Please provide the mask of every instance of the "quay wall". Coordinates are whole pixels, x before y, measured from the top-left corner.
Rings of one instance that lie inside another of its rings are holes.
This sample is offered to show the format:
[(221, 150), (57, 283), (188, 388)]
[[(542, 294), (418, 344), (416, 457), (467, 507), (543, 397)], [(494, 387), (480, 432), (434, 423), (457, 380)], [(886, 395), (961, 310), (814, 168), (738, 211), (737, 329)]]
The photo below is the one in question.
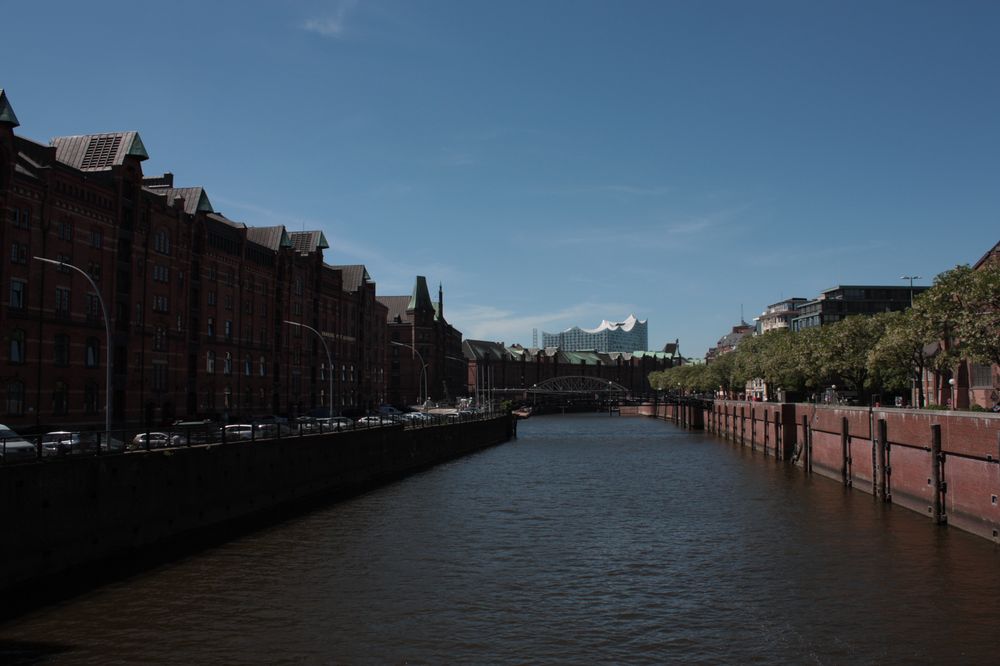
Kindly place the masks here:
[(1000, 544), (1000, 413), (924, 410), (816, 405), (805, 403), (774, 403), (716, 400), (709, 408), (672, 404), (645, 405), (636, 409), (635, 413), (665, 419), (686, 427), (699, 427), (690, 411), (701, 411), (700, 421), (705, 429), (729, 441), (793, 463), (808, 473), (815, 473), (925, 515), (936, 523), (949, 524)]
[(0, 468), (0, 492), (5, 510), (4, 529), (0, 531), (4, 565), (0, 570), (0, 590), (30, 592), (33, 586), (52, 577), (69, 578), (107, 562), (143, 552), (272, 512), (326, 497), (347, 496), (448, 460), (506, 441), (514, 435), (512, 419), (507, 417), (413, 429), (396, 426), (309, 436), (175, 448), (95, 457), (72, 457)]

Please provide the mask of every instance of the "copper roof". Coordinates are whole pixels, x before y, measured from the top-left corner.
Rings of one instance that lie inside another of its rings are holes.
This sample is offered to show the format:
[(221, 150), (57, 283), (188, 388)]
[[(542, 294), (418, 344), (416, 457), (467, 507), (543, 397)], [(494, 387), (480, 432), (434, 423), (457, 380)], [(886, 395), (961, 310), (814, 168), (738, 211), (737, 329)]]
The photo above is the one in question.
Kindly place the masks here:
[(306, 231), (302, 232), (290, 232), (288, 236), (295, 251), (300, 254), (311, 254), (315, 252), (319, 249), (325, 249), (329, 247), (324, 235), (321, 231)]
[(184, 201), (184, 209), (187, 214), (194, 215), (198, 212), (215, 212), (205, 190), (201, 187), (177, 188), (168, 187), (146, 186), (145, 190), (158, 195), (166, 197), (168, 204), (172, 204), (176, 198), (182, 198)]
[(268, 248), (276, 252), (283, 247), (291, 247), (291, 243), (283, 225), (269, 227), (249, 227), (247, 230), (247, 238), (251, 241), (257, 244)]
[(56, 160), (83, 171), (102, 171), (123, 164), (125, 158), (131, 156), (141, 160), (148, 159), (148, 155), (138, 133), (134, 131), (62, 137), (53, 138), (50, 143), (56, 148)]
[(410, 300), (410, 296), (378, 296), (376, 300), (384, 305), (388, 308), (387, 319), (388, 323), (411, 323), (413, 318), (408, 315), (407, 311)]
[(331, 267), (341, 271), (343, 276), (343, 291), (350, 292), (358, 291), (362, 284), (373, 282), (364, 265), (343, 265)]
[(15, 127), (19, 126), (19, 122), (16, 117), (7, 97), (3, 89), (0, 87), (0, 123), (5, 123)]

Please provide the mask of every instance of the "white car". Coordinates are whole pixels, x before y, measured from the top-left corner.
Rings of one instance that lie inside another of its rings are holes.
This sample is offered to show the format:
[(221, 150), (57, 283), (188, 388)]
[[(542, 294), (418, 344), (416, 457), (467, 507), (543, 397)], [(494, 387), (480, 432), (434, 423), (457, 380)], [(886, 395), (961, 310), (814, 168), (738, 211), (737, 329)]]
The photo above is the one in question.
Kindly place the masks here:
[(224, 441), (248, 441), (254, 438), (254, 426), (250, 424), (231, 424), (223, 427), (222, 434)]
[(133, 438), (132, 443), (133, 447), (142, 449), (153, 448), (162, 448), (172, 446), (179, 446), (182, 442), (180, 435), (164, 433), (165, 432), (144, 432), (138, 434)]
[(366, 416), (360, 418), (356, 421), (357, 425), (364, 427), (382, 426), (393, 425), (399, 422), (391, 417), (383, 416)]
[(336, 431), (349, 429), (353, 426), (354, 422), (350, 419), (346, 417), (331, 417), (329, 418), (319, 418), (316, 420), (319, 428), (322, 432)]
[(5, 463), (27, 460), (34, 460), (37, 456), (37, 449), (35, 445), (21, 437), (5, 425), (0, 424), (0, 459)]

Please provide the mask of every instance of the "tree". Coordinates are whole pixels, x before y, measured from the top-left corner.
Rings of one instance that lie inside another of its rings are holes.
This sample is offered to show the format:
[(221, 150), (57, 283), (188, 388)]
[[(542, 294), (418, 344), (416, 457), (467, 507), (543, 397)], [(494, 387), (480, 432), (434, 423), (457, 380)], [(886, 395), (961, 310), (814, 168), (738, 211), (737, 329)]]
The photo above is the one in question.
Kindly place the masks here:
[(883, 386), (891, 389), (906, 390), (914, 380), (918, 388), (917, 406), (922, 408), (925, 403), (924, 387), (921, 380), (927, 361), (925, 354), (925, 346), (936, 341), (935, 334), (924, 325), (926, 321), (919, 311), (919, 303), (914, 308), (901, 312), (889, 313), (885, 315), (887, 325), (881, 338), (869, 353), (868, 360), (870, 372), (880, 377)]
[(828, 337), (822, 366), (832, 375), (839, 378), (846, 387), (857, 392), (866, 400), (872, 388), (869, 381), (871, 375), (868, 360), (869, 351), (877, 345), (890, 321), (885, 312), (870, 316), (858, 315), (847, 317), (828, 328)]

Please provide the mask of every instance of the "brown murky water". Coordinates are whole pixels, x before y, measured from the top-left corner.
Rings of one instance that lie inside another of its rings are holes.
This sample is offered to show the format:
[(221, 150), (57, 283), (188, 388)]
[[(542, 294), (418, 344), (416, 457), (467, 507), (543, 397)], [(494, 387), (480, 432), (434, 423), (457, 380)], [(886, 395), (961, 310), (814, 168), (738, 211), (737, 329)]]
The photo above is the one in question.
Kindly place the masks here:
[(872, 498), (699, 433), (692, 434), (650, 419), (588, 415), (539, 417), (520, 423), (519, 440), (439, 467), (403, 481), (0, 625), (0, 663), (536, 663), (851, 663), (996, 663), (1000, 646), (1000, 554), (993, 544), (954, 530), (936, 528), (922, 515), (875, 503)]

